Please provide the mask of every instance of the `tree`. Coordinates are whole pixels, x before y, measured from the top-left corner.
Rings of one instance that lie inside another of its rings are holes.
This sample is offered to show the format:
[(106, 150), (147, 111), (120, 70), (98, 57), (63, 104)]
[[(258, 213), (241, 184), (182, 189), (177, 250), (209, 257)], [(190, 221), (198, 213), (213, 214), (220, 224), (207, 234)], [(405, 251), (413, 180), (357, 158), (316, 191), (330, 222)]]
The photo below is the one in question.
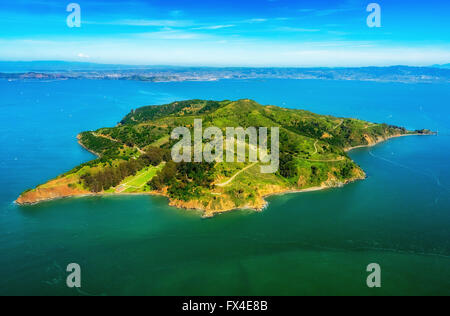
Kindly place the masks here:
[(280, 175), (284, 177), (285, 178), (291, 178), (297, 176), (297, 168), (293, 159), (292, 154), (283, 152), (281, 153), (280, 154), (280, 166), (279, 171)]

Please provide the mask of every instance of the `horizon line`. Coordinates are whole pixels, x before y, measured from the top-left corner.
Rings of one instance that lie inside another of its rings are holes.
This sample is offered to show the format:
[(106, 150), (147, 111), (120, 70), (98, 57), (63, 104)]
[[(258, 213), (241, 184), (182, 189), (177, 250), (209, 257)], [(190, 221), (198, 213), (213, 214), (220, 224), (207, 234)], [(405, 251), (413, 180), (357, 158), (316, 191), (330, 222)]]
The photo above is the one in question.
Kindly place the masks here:
[(322, 68), (331, 69), (354, 68), (391, 68), (398, 67), (421, 68), (435, 68), (450, 65), (450, 62), (441, 64), (419, 65), (397, 64), (379, 66), (368, 64), (369, 65), (353, 66), (269, 66), (233, 65), (234, 66), (228, 65), (229, 66), (221, 65), (191, 65), (157, 64), (136, 64), (114, 63), (91, 62), (87, 61), (54, 60), (4, 60), (0, 59), (0, 63), (63, 63), (86, 64), (105, 66), (137, 67), (180, 68), (219, 68), (223, 69), (238, 68), (243, 68), (250, 69), (254, 68), (259, 69), (273, 68), (280, 69), (301, 69)]

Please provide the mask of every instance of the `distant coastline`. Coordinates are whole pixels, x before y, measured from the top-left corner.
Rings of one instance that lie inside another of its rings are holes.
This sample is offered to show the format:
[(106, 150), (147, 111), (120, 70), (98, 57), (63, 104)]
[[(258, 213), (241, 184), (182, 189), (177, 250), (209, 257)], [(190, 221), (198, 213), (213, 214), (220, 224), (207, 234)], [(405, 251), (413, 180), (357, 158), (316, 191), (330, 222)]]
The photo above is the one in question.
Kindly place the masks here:
[(153, 82), (213, 81), (228, 79), (240, 80), (257, 79), (278, 79), (319, 80), (363, 81), (382, 82), (423, 83), (450, 83), (450, 68), (442, 67), (417, 67), (401, 66), (379, 67), (343, 68), (275, 68), (228, 67), (224, 68), (204, 67), (184, 67), (130, 66), (89, 64), (77, 63), (73, 64), (69, 63), (55, 64), (48, 63), (38, 64), (10, 64), (0, 61), (0, 79), (5, 79), (10, 81), (21, 80), (78, 80), (82, 79), (93, 80), (119, 80)]

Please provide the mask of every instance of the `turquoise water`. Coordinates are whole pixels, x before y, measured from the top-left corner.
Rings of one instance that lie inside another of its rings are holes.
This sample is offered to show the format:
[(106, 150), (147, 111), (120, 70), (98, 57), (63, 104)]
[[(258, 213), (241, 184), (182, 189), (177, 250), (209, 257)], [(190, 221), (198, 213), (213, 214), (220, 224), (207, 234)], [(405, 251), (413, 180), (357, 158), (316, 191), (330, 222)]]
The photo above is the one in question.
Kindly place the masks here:
[[(278, 80), (160, 83), (79, 80), (50, 82), (0, 82), (0, 155), (0, 177), (2, 184), (0, 195), (0, 294), (87, 295), (291, 295), (318, 294), (395, 295), (450, 294), (450, 85), (444, 85)], [(395, 139), (372, 148), (355, 150), (350, 155), (367, 171), (368, 179), (340, 189), (269, 197), (270, 206), (263, 212), (236, 211), (205, 220), (200, 213), (169, 208), (164, 197), (133, 197), (79, 198), (55, 201), (28, 207), (18, 207), (11, 202), (25, 189), (37, 185), (93, 157), (78, 145), (75, 138), (78, 132), (116, 124), (132, 108), (190, 98), (226, 99), (251, 98), (262, 103), (312, 110), (319, 113), (353, 117), (405, 126), (409, 128), (429, 128), (441, 132), (438, 137), (407, 137)], [(72, 262), (81, 264), (83, 288), (79, 291), (65, 288), (66, 266)], [(366, 288), (366, 266), (374, 261), (382, 267), (382, 289)]]

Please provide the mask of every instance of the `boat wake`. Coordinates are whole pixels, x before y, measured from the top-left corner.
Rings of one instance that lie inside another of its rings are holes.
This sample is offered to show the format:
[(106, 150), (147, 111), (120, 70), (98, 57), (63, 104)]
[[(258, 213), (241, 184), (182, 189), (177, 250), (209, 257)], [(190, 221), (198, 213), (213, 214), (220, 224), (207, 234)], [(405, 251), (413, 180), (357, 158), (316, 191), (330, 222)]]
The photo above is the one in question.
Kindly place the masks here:
[(441, 183), (439, 179), (435, 174), (422, 172), (403, 164), (393, 161), (383, 157), (375, 155), (372, 151), (369, 151), (369, 154), (373, 157), (398, 167), (400, 167), (410, 171), (413, 173), (421, 175), (431, 179), (438, 187), (443, 189), (448, 192), (450, 191), (450, 188), (447, 187)]

